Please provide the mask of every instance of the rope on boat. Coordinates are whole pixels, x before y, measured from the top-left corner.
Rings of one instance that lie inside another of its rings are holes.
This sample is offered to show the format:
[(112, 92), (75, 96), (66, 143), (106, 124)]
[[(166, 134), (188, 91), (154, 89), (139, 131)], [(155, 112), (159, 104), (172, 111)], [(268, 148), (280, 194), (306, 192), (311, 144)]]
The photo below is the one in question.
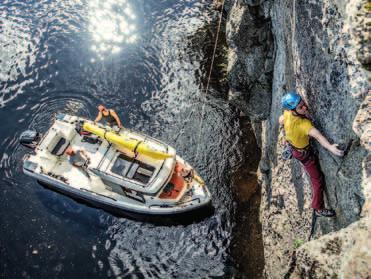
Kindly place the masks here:
[[(219, 20), (217, 30), (212, 57), (211, 63), (208, 76), (206, 89), (205, 92), (207, 95), (209, 88), (210, 81), (211, 79), (211, 75), (215, 58), (216, 50), (219, 37), (220, 30), (223, 14), (225, 0), (223, 0), (221, 8)], [(199, 150), (199, 142), (200, 144), (202, 130), (204, 117), (205, 103), (203, 103), (201, 113), (201, 119), (199, 129), (199, 133), (197, 145), (196, 154), (196, 158), (198, 158)]]

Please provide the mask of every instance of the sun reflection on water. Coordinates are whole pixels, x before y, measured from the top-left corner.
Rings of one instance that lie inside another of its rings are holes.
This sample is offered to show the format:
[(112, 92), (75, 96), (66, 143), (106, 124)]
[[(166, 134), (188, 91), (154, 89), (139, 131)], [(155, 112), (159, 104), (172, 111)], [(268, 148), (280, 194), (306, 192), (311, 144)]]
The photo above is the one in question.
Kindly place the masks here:
[(136, 42), (137, 38), (135, 20), (136, 20), (136, 16), (129, 3), (125, 0), (91, 0), (89, 3), (89, 30), (92, 34), (92, 38), (94, 42), (90, 49), (96, 52), (101, 59), (110, 54), (114, 54), (120, 52), (124, 44), (127, 43), (131, 44)]

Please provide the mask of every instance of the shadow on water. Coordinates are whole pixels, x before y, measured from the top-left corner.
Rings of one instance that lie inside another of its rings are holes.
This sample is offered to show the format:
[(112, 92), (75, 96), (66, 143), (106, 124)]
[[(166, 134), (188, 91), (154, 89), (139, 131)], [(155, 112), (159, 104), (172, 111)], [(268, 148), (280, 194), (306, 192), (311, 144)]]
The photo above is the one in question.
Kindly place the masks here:
[[(41, 186), (47, 189), (66, 195), (70, 198), (77, 202), (96, 209), (101, 209), (110, 214), (118, 218), (125, 218), (130, 220), (143, 222), (150, 223), (155, 226), (169, 226), (182, 225), (184, 226), (200, 222), (205, 219), (213, 215), (215, 210), (212, 205), (207, 206), (194, 210), (190, 212), (180, 213), (167, 216), (163, 216), (143, 214), (127, 211), (121, 210), (112, 206), (106, 206), (98, 205), (93, 202), (89, 200), (86, 200), (76, 196), (73, 196), (69, 193), (61, 191), (43, 182), (39, 181), (38, 182)], [(53, 204), (47, 204), (51, 202), (46, 200), (46, 207), (51, 208)], [(72, 214), (79, 214), (79, 212), (72, 212)]]

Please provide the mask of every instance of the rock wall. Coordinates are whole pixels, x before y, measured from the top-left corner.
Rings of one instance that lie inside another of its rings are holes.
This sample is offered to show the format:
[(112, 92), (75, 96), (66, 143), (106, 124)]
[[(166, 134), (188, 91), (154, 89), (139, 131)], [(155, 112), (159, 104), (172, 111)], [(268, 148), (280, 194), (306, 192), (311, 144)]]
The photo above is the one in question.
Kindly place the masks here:
[(229, 12), (226, 30), (226, 34), (229, 48), (228, 59), (229, 61), (228, 65), (229, 81), (233, 86), (230, 87), (229, 98), (230, 102), (238, 107), (247, 115), (252, 119), (257, 120), (266, 119), (269, 114), (272, 76), (273, 72), (273, 39), (271, 29), (271, 22), (269, 16), (269, 3), (260, 5), (247, 5), (240, 1), (235, 1), (231, 7), (229, 7)]
[[(367, 262), (370, 258), (371, 243), (369, 239), (371, 185), (370, 180), (370, 154), (371, 144), (370, 109), (371, 99), (369, 89), (370, 71), (370, 47), (368, 30), (370, 23), (369, 15), (370, 7), (366, 0), (339, 1), (274, 0), (233, 0), (227, 1), (228, 15), (226, 31), (229, 48), (229, 65), (230, 101), (250, 117), (262, 150), (259, 176), (262, 186), (261, 216), (264, 244), (265, 278), (318, 278), (335, 277), (346, 278), (366, 278), (371, 275)], [(326, 180), (326, 204), (337, 211), (337, 218), (316, 220), (312, 240), (307, 242), (311, 234), (312, 212), (310, 208), (311, 192), (309, 182), (299, 163), (294, 160), (285, 162), (281, 157), (282, 146), (280, 142), (282, 134), (278, 127), (278, 117), (282, 112), (280, 101), (283, 93), (295, 88), (304, 98), (308, 105), (315, 125), (330, 141), (339, 143), (347, 154), (342, 158), (337, 158), (314, 142)], [(352, 248), (350, 242), (360, 246), (363, 241), (367, 245), (365, 250)], [(358, 276), (347, 276), (359, 272)]]

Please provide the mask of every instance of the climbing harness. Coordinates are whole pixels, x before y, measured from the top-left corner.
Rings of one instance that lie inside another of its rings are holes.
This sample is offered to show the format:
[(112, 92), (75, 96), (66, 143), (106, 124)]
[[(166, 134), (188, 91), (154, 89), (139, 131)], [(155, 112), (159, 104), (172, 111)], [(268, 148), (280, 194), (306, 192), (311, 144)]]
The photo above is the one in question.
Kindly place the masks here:
[(292, 159), (293, 155), (292, 156), (293, 149), (290, 144), (286, 143), (282, 152), (282, 157), (284, 160), (288, 160)]

